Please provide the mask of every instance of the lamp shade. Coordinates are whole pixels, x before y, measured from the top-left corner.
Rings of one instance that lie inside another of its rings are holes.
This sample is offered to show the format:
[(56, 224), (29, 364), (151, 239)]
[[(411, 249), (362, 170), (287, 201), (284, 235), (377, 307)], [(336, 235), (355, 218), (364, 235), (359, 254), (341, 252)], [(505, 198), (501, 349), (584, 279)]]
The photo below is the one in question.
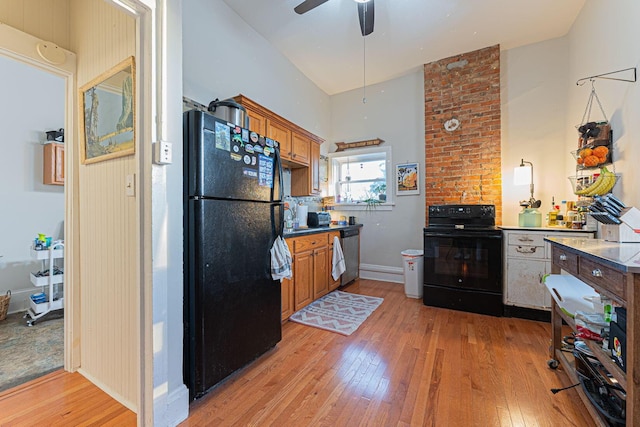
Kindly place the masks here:
[(532, 168), (531, 166), (520, 166), (514, 168), (514, 185), (527, 185), (531, 184)]

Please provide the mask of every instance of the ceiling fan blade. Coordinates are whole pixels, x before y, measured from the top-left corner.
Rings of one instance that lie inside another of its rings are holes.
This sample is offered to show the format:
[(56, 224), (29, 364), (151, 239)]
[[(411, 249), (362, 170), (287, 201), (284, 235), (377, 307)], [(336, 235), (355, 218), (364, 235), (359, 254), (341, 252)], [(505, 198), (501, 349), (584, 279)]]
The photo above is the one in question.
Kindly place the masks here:
[(371, 0), (365, 3), (358, 3), (358, 13), (360, 24), (361, 32), (364, 37), (372, 33), (374, 28), (374, 0)]
[(306, 0), (304, 1), (294, 8), (294, 11), (299, 14), (303, 14), (315, 8), (328, 1), (329, 0)]

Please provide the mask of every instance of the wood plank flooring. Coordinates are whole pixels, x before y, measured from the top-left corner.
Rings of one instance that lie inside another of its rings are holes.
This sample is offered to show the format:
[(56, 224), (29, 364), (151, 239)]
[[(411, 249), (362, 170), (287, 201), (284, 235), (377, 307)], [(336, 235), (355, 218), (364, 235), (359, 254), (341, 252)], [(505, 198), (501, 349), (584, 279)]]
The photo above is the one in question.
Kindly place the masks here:
[[(423, 306), (422, 301), (405, 298), (402, 285), (360, 279), (345, 291), (385, 298), (383, 304), (349, 337), (289, 322), (283, 325), (283, 339), (277, 347), (191, 405), (189, 418), (181, 426), (473, 426), (593, 426), (575, 391), (567, 390), (554, 395), (549, 389), (569, 385), (563, 372), (549, 369), (546, 364), (550, 335), (550, 324), (518, 319), (492, 317)], [(68, 425), (135, 425), (136, 415), (119, 405), (77, 373), (72, 374), (59, 371), (0, 395), (0, 426)]]
[(191, 405), (189, 418), (181, 426), (416, 426), (593, 426), (574, 389), (552, 394), (549, 389), (569, 385), (563, 372), (550, 370), (546, 365), (550, 336), (550, 324), (511, 318), (499, 318), (423, 306), (422, 301), (405, 298), (403, 285), (361, 279), (345, 291), (385, 298), (384, 302), (355, 333), (348, 337), (290, 322), (283, 325), (283, 340), (276, 348)]

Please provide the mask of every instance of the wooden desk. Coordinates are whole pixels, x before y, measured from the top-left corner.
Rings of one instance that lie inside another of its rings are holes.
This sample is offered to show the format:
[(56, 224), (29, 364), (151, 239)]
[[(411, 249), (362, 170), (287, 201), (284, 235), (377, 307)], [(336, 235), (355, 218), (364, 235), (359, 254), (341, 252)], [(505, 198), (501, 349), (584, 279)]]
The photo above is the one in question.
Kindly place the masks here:
[[(578, 278), (600, 292), (627, 308), (627, 349), (626, 358), (627, 370), (626, 374), (614, 364), (609, 354), (602, 350), (598, 344), (587, 340), (587, 344), (597, 357), (627, 392), (626, 411), (627, 409), (626, 426), (640, 425), (640, 356), (640, 291), (640, 244), (607, 242), (602, 240), (590, 240), (554, 237), (545, 239), (552, 246), (552, 274), (558, 274), (563, 270)], [(572, 319), (564, 315), (553, 300), (552, 307), (552, 346), (550, 350), (550, 356), (561, 364), (569, 377), (575, 384), (578, 380), (572, 363), (561, 350), (562, 330), (562, 319), (575, 329), (575, 325)], [(580, 388), (578, 392), (596, 423), (603, 426), (607, 425), (598, 413)]]

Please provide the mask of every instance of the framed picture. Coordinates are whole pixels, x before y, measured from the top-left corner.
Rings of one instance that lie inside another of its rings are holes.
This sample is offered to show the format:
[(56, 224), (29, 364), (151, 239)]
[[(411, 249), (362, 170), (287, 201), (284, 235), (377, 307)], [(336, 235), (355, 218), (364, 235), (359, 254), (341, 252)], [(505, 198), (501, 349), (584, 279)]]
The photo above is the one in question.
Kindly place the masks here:
[(406, 163), (396, 165), (396, 195), (402, 196), (403, 195), (415, 195), (420, 194), (419, 185), (419, 163)]
[(124, 156), (135, 154), (135, 113), (136, 109), (135, 90), (135, 66), (133, 57), (129, 57), (108, 71), (99, 76), (80, 88), (80, 97), (79, 104), (83, 110), (80, 115), (81, 129), (81, 160), (84, 165)]

